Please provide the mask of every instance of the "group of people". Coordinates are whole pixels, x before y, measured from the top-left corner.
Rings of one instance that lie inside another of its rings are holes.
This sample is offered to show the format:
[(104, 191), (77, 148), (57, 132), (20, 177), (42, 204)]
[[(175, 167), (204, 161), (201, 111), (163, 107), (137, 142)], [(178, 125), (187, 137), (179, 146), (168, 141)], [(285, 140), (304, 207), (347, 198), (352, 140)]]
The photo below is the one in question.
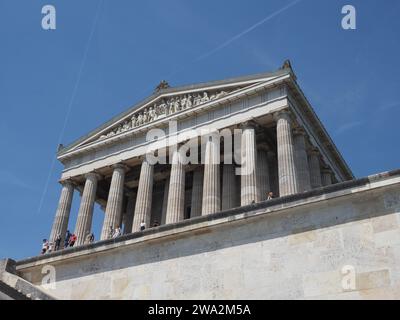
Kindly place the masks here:
[[(48, 239), (43, 239), (42, 248), (41, 254), (51, 253), (51, 252), (60, 250), (61, 249), (61, 245), (62, 239), (61, 234), (58, 234), (54, 242), (54, 243), (47, 240)], [(73, 235), (68, 229), (65, 236), (64, 245), (63, 249), (64, 248), (73, 247), (77, 241), (77, 237), (74, 233)], [(89, 244), (94, 242), (95, 238), (93, 233), (88, 233), (85, 240), (85, 244)]]

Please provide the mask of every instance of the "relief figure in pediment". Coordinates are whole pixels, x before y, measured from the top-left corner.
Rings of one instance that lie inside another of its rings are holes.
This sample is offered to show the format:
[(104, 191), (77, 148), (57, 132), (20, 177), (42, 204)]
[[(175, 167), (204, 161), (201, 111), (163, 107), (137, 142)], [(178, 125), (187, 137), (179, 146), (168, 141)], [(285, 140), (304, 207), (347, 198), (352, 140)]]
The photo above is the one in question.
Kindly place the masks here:
[(186, 102), (186, 109), (191, 108), (192, 106), (192, 98), (191, 94), (188, 94)]
[(149, 121), (149, 117), (147, 109), (148, 108), (144, 109), (143, 116), (143, 123), (147, 123)]
[(185, 94), (182, 98), (181, 96), (180, 102), (181, 110), (182, 110), (186, 109), (186, 105), (187, 97)]
[(167, 108), (167, 104), (166, 104), (164, 99), (162, 99), (161, 103), (156, 110), (157, 110), (158, 117), (159, 116), (165, 114), (169, 113), (168, 112)]
[(137, 126), (139, 126), (143, 124), (143, 116), (141, 112), (137, 117)]
[(196, 106), (200, 104), (201, 102), (201, 95), (197, 93), (195, 93), (194, 96), (194, 105)]
[(204, 91), (203, 96), (201, 99), (201, 103), (205, 103), (209, 101), (210, 100), (206, 91), (205, 93)]
[(176, 112), (181, 110), (179, 98), (180, 97), (176, 97), (175, 101), (174, 102), (174, 111)]
[(149, 110), (148, 115), (149, 113), (149, 121), (152, 121), (157, 119), (157, 115), (155, 110), (156, 106), (156, 104), (154, 104), (154, 107), (150, 107)]
[(136, 115), (133, 115), (131, 118), (131, 127), (133, 128), (137, 126), (137, 120)]

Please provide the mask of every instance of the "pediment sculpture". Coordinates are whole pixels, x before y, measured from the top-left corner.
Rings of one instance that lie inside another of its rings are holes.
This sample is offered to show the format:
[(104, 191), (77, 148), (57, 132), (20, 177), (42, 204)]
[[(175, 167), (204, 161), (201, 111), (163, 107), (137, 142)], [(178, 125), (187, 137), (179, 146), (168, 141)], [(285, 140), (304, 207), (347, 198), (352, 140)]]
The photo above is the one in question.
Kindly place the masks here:
[(151, 122), (168, 116), (177, 112), (183, 111), (222, 97), (230, 93), (226, 91), (219, 91), (215, 92), (210, 95), (205, 91), (201, 92), (192, 93), (171, 97), (167, 99), (163, 98), (158, 101), (151, 106), (137, 112), (124, 121), (107, 133), (100, 136), (99, 140), (101, 140), (141, 126)]

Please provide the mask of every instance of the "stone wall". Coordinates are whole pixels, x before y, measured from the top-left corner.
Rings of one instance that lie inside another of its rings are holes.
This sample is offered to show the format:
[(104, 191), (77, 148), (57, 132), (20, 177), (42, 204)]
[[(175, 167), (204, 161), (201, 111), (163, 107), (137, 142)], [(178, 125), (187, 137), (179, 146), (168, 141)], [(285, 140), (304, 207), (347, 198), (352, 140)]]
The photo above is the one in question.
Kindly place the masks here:
[(209, 216), (181, 222), (171, 226), (164, 226), (138, 234), (129, 235), (116, 241), (106, 241), (93, 245), (17, 262), (17, 270), (21, 276), (39, 285), (42, 280), (41, 270), (45, 266), (55, 266), (56, 276), (55, 288), (46, 290), (56, 297), (66, 299), (284, 299), (360, 299), (379, 298), (400, 299), (400, 172), (397, 171), (315, 190), (299, 195), (286, 197)]

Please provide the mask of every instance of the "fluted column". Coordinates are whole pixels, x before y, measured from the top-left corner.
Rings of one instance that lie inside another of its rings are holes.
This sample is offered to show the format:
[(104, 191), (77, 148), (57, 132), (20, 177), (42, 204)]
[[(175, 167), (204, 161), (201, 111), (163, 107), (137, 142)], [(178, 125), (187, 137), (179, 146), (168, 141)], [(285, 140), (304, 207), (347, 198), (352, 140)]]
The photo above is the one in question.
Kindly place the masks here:
[(85, 176), (86, 179), (84, 189), (82, 194), (81, 201), (76, 224), (75, 233), (77, 237), (76, 245), (84, 245), (87, 234), (91, 232), (93, 213), (98, 181), (101, 177), (95, 173), (90, 173)]
[(170, 180), (169, 190), (168, 197), (168, 202), (166, 216), (166, 224), (175, 223), (184, 220), (184, 207), (185, 185), (185, 175), (184, 166), (181, 160), (181, 156), (178, 149), (173, 152), (172, 161)]
[(101, 236), (101, 240), (108, 239), (110, 236), (111, 230), (115, 229), (119, 223), (122, 212), (123, 192), (125, 173), (127, 170), (126, 166), (121, 164), (117, 164), (113, 166), (113, 171), (109, 193), (107, 202), (105, 216)]
[(321, 176), (322, 184), (323, 186), (327, 186), (332, 184), (332, 170), (328, 167), (323, 167), (321, 171)]
[(303, 192), (311, 190), (310, 173), (309, 169), (308, 158), (306, 150), (306, 145), (305, 138), (306, 134), (304, 129), (300, 128), (295, 128), (293, 132), (294, 138), (295, 151), (296, 169), (299, 192)]
[(270, 187), (275, 197), (279, 196), (279, 176), (278, 171), (277, 156), (275, 152), (269, 149), (268, 154), (269, 175), (270, 181)]
[(163, 199), (162, 210), (161, 221), (161, 225), (164, 225), (166, 222), (166, 216), (168, 204), (168, 196), (169, 192), (170, 178), (168, 177), (165, 181)]
[(279, 190), (280, 196), (284, 196), (294, 194), (298, 192), (298, 185), (296, 177), (295, 153), (292, 132), (292, 122), (289, 111), (284, 110), (275, 114), (274, 117), (277, 122), (277, 149), (278, 163), (279, 185)]
[(198, 167), (193, 171), (193, 184), (192, 188), (191, 205), (191, 217), (201, 216), (202, 212), (202, 204), (203, 186), (204, 168), (202, 165)]
[(309, 152), (309, 160), (310, 174), (311, 188), (318, 188), (322, 186), (321, 175), (320, 161), (319, 152), (317, 148), (312, 148)]
[(270, 182), (269, 170), (268, 155), (268, 150), (269, 150), (268, 146), (264, 145), (260, 145), (258, 148), (257, 153), (257, 184), (259, 192), (260, 200), (261, 201), (263, 201), (267, 199), (267, 193), (271, 191)]
[(127, 194), (128, 198), (128, 199), (126, 211), (124, 217), (124, 222), (123, 220), (124, 226), (124, 234), (128, 234), (132, 232), (132, 228), (134, 215), (135, 210), (136, 198), (137, 194), (133, 191), (131, 191)]
[(259, 191), (257, 187), (257, 179), (256, 175), (257, 169), (257, 152), (256, 148), (255, 127), (252, 122), (248, 122), (243, 124), (242, 130), (241, 147), (241, 206), (248, 205), (252, 203), (259, 202), (260, 197), (259, 195)]
[(227, 210), (235, 207), (236, 205), (236, 198), (235, 200), (237, 187), (236, 185), (235, 166), (232, 164), (223, 164), (222, 191), (222, 205), (221, 203), (222, 210)]
[(142, 221), (144, 221), (148, 229), (150, 226), (153, 186), (154, 166), (147, 161), (147, 159), (144, 159), (141, 166), (141, 171), (140, 173), (138, 190), (136, 199), (135, 210), (133, 219), (132, 232), (136, 232), (140, 231), (140, 225)]
[(60, 196), (58, 206), (54, 220), (51, 232), (49, 241), (53, 243), (60, 234), (62, 242), (61, 240), (60, 246), (62, 247), (64, 243), (65, 235), (67, 230), (74, 190), (74, 186), (72, 182), (68, 180), (59, 182), (63, 185), (62, 186), (61, 195)]
[(216, 134), (212, 134), (207, 137), (208, 138), (205, 144), (204, 170), (203, 187), (202, 210), (202, 215), (206, 215), (221, 211), (220, 210), (221, 205), (220, 184), (220, 142)]

